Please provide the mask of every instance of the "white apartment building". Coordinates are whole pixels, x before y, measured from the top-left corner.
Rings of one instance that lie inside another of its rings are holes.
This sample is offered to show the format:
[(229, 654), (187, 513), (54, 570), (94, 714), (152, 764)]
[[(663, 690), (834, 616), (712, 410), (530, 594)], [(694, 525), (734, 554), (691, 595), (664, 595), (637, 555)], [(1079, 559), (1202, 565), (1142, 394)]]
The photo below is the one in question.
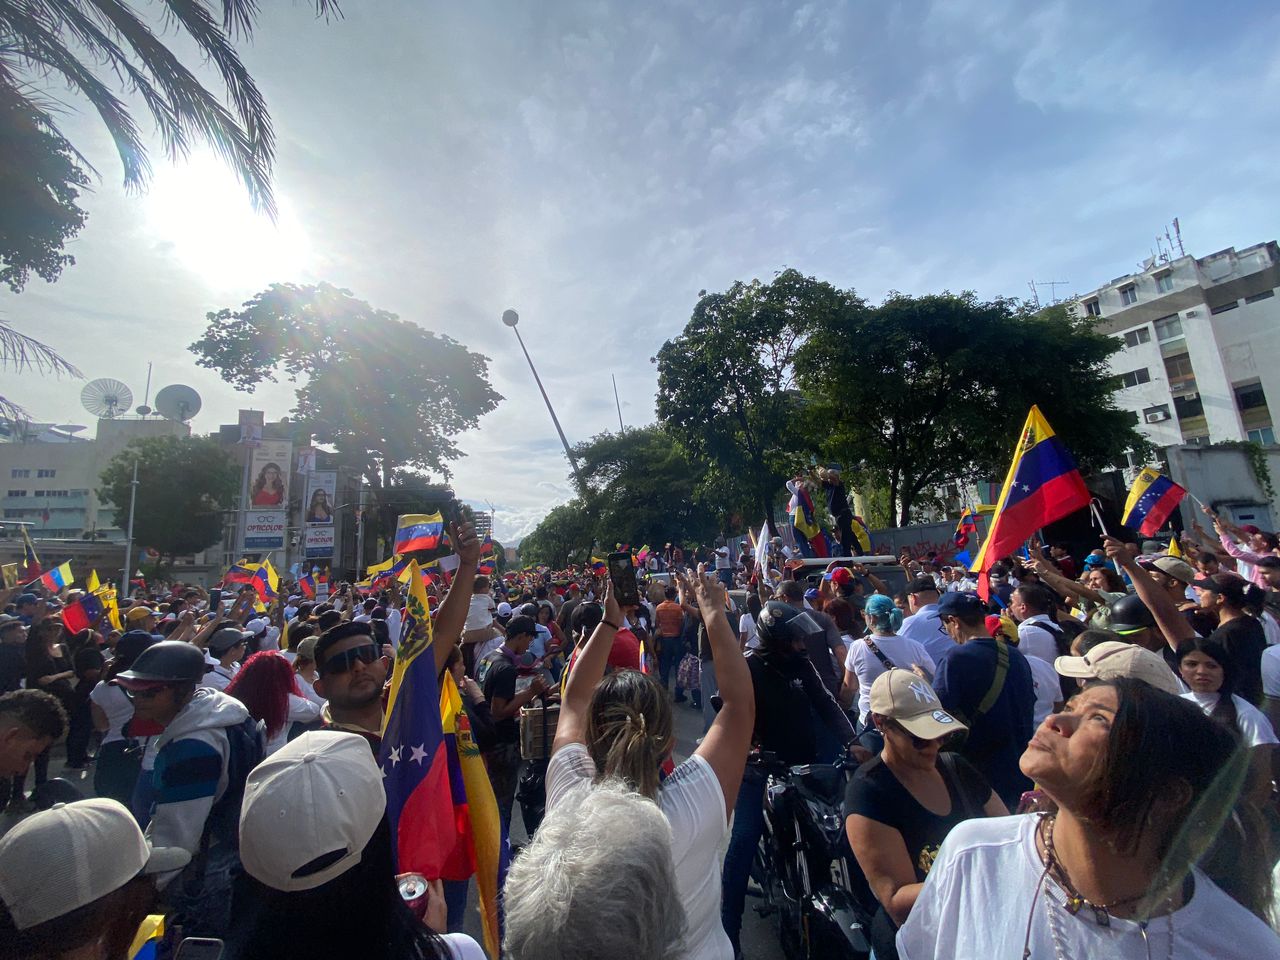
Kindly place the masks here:
[(1120, 277), (1081, 298), (1074, 304), (1079, 313), (1101, 318), (1100, 331), (1122, 338), (1124, 346), (1109, 359), (1111, 371), (1120, 378), (1117, 405), (1136, 414), (1139, 430), (1157, 447), (1250, 440), (1265, 444), (1275, 444), (1275, 429), (1268, 401), (1280, 401), (1280, 250), (1275, 240), (1238, 250), (1232, 247), (1202, 258), (1185, 256), (1158, 263), (1148, 262), (1143, 272)]

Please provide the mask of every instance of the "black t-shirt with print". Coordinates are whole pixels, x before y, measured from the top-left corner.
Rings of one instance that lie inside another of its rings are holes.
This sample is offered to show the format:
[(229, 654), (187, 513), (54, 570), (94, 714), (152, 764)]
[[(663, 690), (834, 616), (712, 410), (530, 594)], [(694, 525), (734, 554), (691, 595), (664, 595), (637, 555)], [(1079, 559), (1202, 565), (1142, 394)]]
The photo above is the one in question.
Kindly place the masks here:
[[(509, 702), (515, 697), (518, 674), (516, 665), (504, 649), (499, 648), (486, 655), (479, 666), (477, 680), (481, 687), (486, 700), (491, 706), (497, 697)], [(493, 721), (496, 743), (510, 744), (519, 742), (519, 732), (518, 715), (506, 719)]]
[(946, 752), (938, 754), (937, 768), (947, 787), (951, 803), (950, 812), (943, 817), (924, 808), (900, 782), (880, 755), (860, 766), (846, 789), (844, 812), (846, 817), (857, 814), (898, 830), (903, 836), (918, 882), (924, 882), (940, 846), (953, 827), (965, 820), (983, 816), (983, 806), (991, 794), (991, 788), (981, 773), (958, 754)]

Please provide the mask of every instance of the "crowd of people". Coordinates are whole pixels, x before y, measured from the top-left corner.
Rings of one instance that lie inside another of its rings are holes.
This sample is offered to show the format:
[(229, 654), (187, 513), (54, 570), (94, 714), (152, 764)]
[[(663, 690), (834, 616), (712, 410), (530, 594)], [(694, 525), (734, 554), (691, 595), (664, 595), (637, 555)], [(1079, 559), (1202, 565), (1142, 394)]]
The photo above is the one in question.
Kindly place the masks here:
[[(638, 557), (639, 597), (591, 566), (480, 574), (480, 540), (465, 522), (450, 531), (457, 569), (429, 587), (435, 676), (456, 684), (469, 733), (481, 757), (506, 838), (518, 806), (530, 842), (512, 852), (502, 894), (502, 955), (512, 958), (732, 958), (743, 955), (743, 917), (765, 821), (771, 758), (789, 767), (852, 760), (842, 807), (848, 847), (867, 884), (866, 931), (876, 958), (1280, 957), (1272, 879), (1279, 855), (1280, 623), (1271, 607), (1280, 584), (1280, 540), (1211, 516), (1215, 530), (1192, 529), (1177, 550), (1109, 537), (1089, 552), (1034, 544), (995, 565), (982, 596), (970, 572), (939, 557), (901, 556), (894, 571), (842, 557), (816, 567), (783, 542), (663, 548)], [(212, 590), (181, 584), (137, 591), (111, 623), (71, 633), (60, 616), (75, 591), (9, 590), (0, 602), (0, 800), (9, 811), (0, 845), (0, 958), (129, 958), (148, 917), (164, 916), (161, 957), (192, 936), (220, 939), (227, 958), (417, 957), (483, 958), (485, 950), (467, 934), (468, 880), (401, 874), (379, 757), (392, 664), (415, 619), (401, 584), (336, 583), (330, 596), (308, 599), (287, 579), (270, 598), (251, 583)], [(702, 735), (686, 751), (677, 746), (676, 709), (696, 709)], [(844, 543), (857, 547), (846, 504), (826, 491)], [(67, 778), (49, 777), (55, 743), (65, 750)]]

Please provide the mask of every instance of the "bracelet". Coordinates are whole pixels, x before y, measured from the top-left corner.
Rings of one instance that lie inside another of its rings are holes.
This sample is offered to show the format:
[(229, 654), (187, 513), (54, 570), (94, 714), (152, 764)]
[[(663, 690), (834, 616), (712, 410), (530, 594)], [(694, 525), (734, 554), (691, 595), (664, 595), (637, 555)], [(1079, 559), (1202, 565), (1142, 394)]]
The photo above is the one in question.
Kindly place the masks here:
[(619, 625), (606, 620), (601, 621), (602, 624), (615, 630), (616, 631), (622, 629)]

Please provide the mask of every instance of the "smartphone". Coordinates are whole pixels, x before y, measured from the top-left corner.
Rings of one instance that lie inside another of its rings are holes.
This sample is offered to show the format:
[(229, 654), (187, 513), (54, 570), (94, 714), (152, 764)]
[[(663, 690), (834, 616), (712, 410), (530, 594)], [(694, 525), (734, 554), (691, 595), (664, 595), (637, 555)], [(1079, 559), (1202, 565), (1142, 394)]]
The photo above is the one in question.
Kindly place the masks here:
[(636, 574), (631, 555), (623, 552), (609, 554), (607, 562), (609, 573), (618, 601), (620, 605), (638, 605), (640, 601), (639, 589)]
[(208, 610), (215, 613), (220, 611), (222, 592), (220, 588), (215, 588), (210, 591), (209, 595)]
[(183, 939), (180, 943), (175, 954), (175, 960), (221, 960), (224, 950), (224, 940), (212, 938), (189, 937)]

